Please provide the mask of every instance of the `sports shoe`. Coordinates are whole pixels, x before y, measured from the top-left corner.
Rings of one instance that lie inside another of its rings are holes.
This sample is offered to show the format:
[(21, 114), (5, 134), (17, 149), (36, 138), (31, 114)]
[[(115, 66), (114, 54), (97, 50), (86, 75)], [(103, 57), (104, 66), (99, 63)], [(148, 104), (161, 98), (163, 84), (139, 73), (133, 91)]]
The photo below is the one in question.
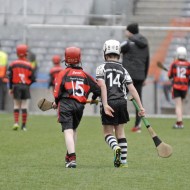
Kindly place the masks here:
[(181, 125), (174, 124), (173, 127), (173, 129), (183, 129), (184, 127), (185, 126)]
[(27, 129), (25, 125), (22, 125), (21, 130), (26, 131), (27, 131)]
[(12, 128), (14, 130), (18, 130), (19, 128), (19, 127), (18, 123), (15, 123)]
[(121, 163), (120, 166), (122, 168), (128, 168), (128, 163)]
[(136, 126), (130, 129), (132, 130), (130, 131), (134, 132), (141, 133), (141, 128)]
[(117, 149), (114, 150), (114, 166), (116, 167), (120, 167), (121, 161), (120, 163), (121, 149), (119, 146), (115, 148)]
[(21, 129), (26, 132), (27, 130), (27, 128), (25, 127)]
[(77, 165), (75, 160), (73, 160), (71, 161), (66, 163), (65, 167), (68, 168), (76, 168)]

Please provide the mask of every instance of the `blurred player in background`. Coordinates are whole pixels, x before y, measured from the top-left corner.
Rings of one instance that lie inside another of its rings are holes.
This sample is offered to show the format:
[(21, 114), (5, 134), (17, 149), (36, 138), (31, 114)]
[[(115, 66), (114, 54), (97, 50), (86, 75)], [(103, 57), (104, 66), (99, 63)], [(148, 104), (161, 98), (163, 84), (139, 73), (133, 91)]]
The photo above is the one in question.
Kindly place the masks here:
[[(7, 53), (3, 52), (5, 51), (0, 50), (0, 110), (4, 110), (5, 108), (5, 99), (7, 91), (7, 85), (8, 79), (6, 77), (7, 67), (8, 61), (8, 57)], [(0, 46), (1, 48), (1, 43)]]
[[(139, 32), (139, 28), (137, 23), (132, 23), (127, 26), (126, 30), (126, 34), (127, 40), (122, 43), (121, 46), (121, 52), (123, 56), (122, 63), (123, 67), (128, 71), (133, 81), (133, 83), (140, 97), (141, 101), (142, 101), (142, 88), (145, 80), (146, 80), (148, 72), (149, 64), (149, 47), (147, 39), (141, 34)], [(130, 130), (133, 132), (141, 132), (141, 128), (140, 124), (141, 120), (141, 116), (140, 118), (137, 111), (136, 112), (135, 126)]]
[(61, 57), (58, 55), (54, 55), (52, 59), (52, 60), (54, 66), (50, 69), (49, 75), (50, 77), (48, 85), (48, 88), (52, 87), (54, 91), (55, 84), (55, 80), (58, 75), (58, 74), (62, 69), (63, 71), (63, 69), (60, 64), (61, 62)]
[(33, 71), (35, 75), (36, 78), (37, 75), (38, 67), (38, 63), (36, 58), (36, 54), (30, 49), (29, 48), (27, 55), (27, 60), (31, 63), (33, 70)]
[(76, 168), (76, 154), (75, 150), (77, 134), (77, 127), (78, 127), (82, 117), (85, 104), (89, 94), (91, 91), (93, 94), (92, 99), (95, 100), (100, 94), (100, 89), (97, 84), (95, 80), (88, 74), (84, 72), (81, 66), (81, 52), (80, 48), (74, 47), (69, 47), (65, 49), (65, 63), (67, 67), (59, 73), (56, 79), (56, 83), (54, 91), (55, 102), (52, 107), (57, 108), (58, 105), (58, 120), (61, 124), (62, 128), (62, 132), (64, 132), (65, 141), (67, 152), (65, 159), (65, 168)]
[(183, 101), (185, 98), (187, 94), (188, 90), (188, 86), (190, 78), (190, 64), (187, 60), (187, 51), (185, 47), (178, 47), (176, 51), (176, 60), (172, 63), (168, 72), (168, 76), (172, 81), (172, 96), (175, 102), (175, 110), (177, 118), (177, 120), (173, 127), (174, 128), (184, 128), (183, 121)]
[[(141, 110), (139, 113), (140, 115), (144, 115), (145, 111), (141, 103), (140, 98), (134, 86), (131, 78), (129, 74), (119, 61), (120, 57), (120, 43), (115, 40), (109, 40), (104, 43), (103, 51), (104, 53), (105, 63), (96, 68), (96, 79), (101, 89), (101, 95), (102, 101), (101, 112), (102, 122), (105, 140), (106, 142), (114, 152), (114, 167), (127, 167), (127, 140), (125, 136), (124, 125), (126, 123), (129, 121), (129, 116), (127, 108), (127, 103), (126, 96), (128, 90), (137, 102)], [(113, 132), (115, 129), (115, 137)]]
[(12, 62), (9, 67), (8, 69), (9, 83), (9, 94), (13, 94), (14, 110), (14, 121), (13, 130), (17, 130), (19, 127), (19, 113), (21, 110), (22, 114), (22, 122), (21, 129), (25, 131), (26, 131), (26, 127), (28, 107), (28, 102), (27, 100), (31, 98), (30, 93), (30, 86), (34, 81), (35, 83), (35, 78), (33, 70), (31, 63), (27, 60), (27, 56), (28, 46), (24, 44), (23, 44), (16, 46), (16, 50), (18, 58), (18, 59)]

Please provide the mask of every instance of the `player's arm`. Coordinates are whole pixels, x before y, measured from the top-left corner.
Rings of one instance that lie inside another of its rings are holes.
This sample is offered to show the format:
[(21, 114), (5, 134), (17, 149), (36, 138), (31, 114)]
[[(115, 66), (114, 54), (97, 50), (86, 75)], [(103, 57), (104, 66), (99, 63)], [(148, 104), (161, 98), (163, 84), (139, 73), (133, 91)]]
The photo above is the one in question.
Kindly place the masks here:
[(107, 89), (104, 79), (105, 72), (104, 74), (104, 68), (105, 64), (102, 64), (104, 65), (99, 65), (101, 66), (97, 67), (96, 72), (96, 77), (97, 83), (101, 90), (101, 96), (102, 102), (104, 109), (105, 113), (110, 116), (113, 117), (113, 114), (111, 114), (115, 111), (108, 105), (107, 98)]
[(92, 99), (92, 100), (96, 100), (97, 97), (101, 96), (101, 92), (100, 88), (97, 83), (94, 79), (93, 77), (86, 73), (85, 73), (88, 77), (89, 82), (91, 90), (92, 94), (93, 92)]
[(99, 88), (100, 86), (101, 91), (101, 95), (102, 103), (104, 108), (105, 114), (110, 116), (113, 117), (113, 114), (111, 114), (115, 111), (108, 105), (107, 98), (107, 88), (104, 80), (100, 79), (98, 80), (97, 81)]
[(105, 64), (100, 65), (98, 68), (97, 66), (96, 73), (96, 79), (97, 83), (101, 90), (101, 97), (103, 106), (107, 105), (108, 104), (107, 101), (107, 89), (104, 78), (105, 73), (104, 68)]
[(58, 105), (59, 100), (61, 92), (61, 88), (64, 84), (63, 83), (63, 79), (67, 72), (67, 69), (64, 70), (59, 72), (59, 73), (55, 80), (54, 96), (55, 100), (55, 104)]
[(107, 88), (104, 80), (100, 79), (99, 80), (98, 78), (97, 83), (101, 90), (101, 93), (102, 103), (104, 107), (108, 104), (107, 101)]

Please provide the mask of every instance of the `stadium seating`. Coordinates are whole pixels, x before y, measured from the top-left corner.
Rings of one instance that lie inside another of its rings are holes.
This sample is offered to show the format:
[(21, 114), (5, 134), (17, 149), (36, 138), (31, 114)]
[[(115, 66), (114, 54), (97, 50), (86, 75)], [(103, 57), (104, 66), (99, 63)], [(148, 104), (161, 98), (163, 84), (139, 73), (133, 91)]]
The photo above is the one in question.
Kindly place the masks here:
[[(0, 23), (4, 24), (5, 23), (13, 25), (26, 23), (45, 24), (43, 23), (50, 24), (84, 24), (86, 21), (86, 17), (82, 16), (90, 13), (93, 2), (93, 0), (88, 0), (84, 4), (82, 0), (74, 0), (70, 1), (66, 0), (46, 0), (44, 4), (44, 0), (36, 0), (30, 1), (32, 0), (25, 1), (26, 3), (25, 5), (23, 0), (17, 0), (11, 1), (11, 3), (2, 0), (0, 1), (1, 5), (1, 13), (5, 12), (7, 14), (2, 14), (0, 21)], [(82, 9), (78, 9), (81, 5), (82, 3)], [(78, 17), (75, 16), (73, 18), (72, 15), (78, 15)], [(23, 16), (26, 12), (27, 16)], [(66, 15), (71, 15), (67, 17)], [(7, 9), (8, 6), (8, 11)]]
[[(34, 24), (72, 24), (83, 25), (92, 22), (90, 14), (92, 13), (103, 14), (109, 14), (115, 11), (117, 14), (124, 13), (122, 7), (115, 7), (114, 11), (112, 5), (110, 3), (108, 7), (103, 6), (98, 9), (98, 7), (102, 2), (104, 6), (110, 0), (103, 2), (100, 0), (96, 1), (90, 0), (84, 2), (84, 0), (74, 0), (70, 1), (66, 0), (47, 0), (45, 4), (43, 0), (27, 0), (27, 17), (23, 18), (23, 0), (15, 0), (11, 2), (9, 13), (13, 14), (2, 14), (8, 4), (8, 1), (0, 0), (1, 6), (0, 8), (2, 17), (0, 19), (0, 24), (2, 27), (0, 31), (0, 38), (2, 49), (8, 53), (9, 57), (9, 62), (16, 59), (15, 48), (17, 44), (22, 43), (26, 40), (26, 41), (30, 48), (36, 55), (39, 66), (38, 75), (39, 78), (48, 78), (48, 73), (52, 65), (51, 59), (54, 54), (58, 54), (64, 57), (64, 49), (69, 46), (79, 46), (82, 50), (82, 63), (85, 70), (94, 76), (95, 74), (95, 69), (103, 60), (102, 46), (104, 41), (111, 38), (115, 38), (122, 42), (124, 38), (123, 31), (119, 29), (117, 30), (104, 29), (100, 30), (97, 28), (90, 29), (76, 28), (63, 28), (59, 27), (49, 28), (36, 28), (30, 27), (26, 31), (22, 23)], [(153, 1), (147, 0), (138, 0), (134, 11), (134, 15), (127, 15), (127, 22), (122, 25), (125, 25), (129, 22), (138, 22), (140, 26), (168, 26), (172, 18), (177, 15), (187, 17), (189, 9), (189, 1), (183, 1), (173, 0), (171, 5), (171, 0), (157, 0)], [(141, 32), (147, 37), (149, 41), (151, 57), (156, 52), (162, 41), (168, 32), (159, 30), (155, 31), (142, 29)], [(168, 48), (168, 51), (164, 61), (168, 67), (175, 55), (175, 50), (178, 45), (185, 45), (190, 52), (190, 46), (188, 45), (190, 41), (190, 36), (185, 36), (181, 37), (176, 35), (172, 40)], [(102, 16), (93, 22), (108, 25), (113, 18)], [(33, 86), (34, 87), (47, 87), (47, 83), (40, 84), (40, 83)], [(122, 2), (126, 4), (133, 1), (116, 0), (113, 2)], [(84, 9), (77, 10), (82, 5)], [(91, 5), (95, 5), (95, 8), (93, 10)], [(150, 108), (149, 113), (155, 108)], [(126, 7), (126, 10), (131, 11), (127, 9), (132, 5)], [(89, 14), (88, 18), (83, 16)], [(45, 6), (38, 6), (43, 4)], [(23, 35), (25, 30), (25, 36)]]

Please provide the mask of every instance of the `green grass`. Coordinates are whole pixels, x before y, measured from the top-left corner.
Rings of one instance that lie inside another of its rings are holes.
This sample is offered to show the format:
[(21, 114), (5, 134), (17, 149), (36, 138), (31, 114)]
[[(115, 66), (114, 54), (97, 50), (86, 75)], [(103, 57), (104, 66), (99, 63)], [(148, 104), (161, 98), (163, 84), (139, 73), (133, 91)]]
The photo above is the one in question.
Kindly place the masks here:
[(129, 168), (113, 168), (113, 153), (104, 141), (100, 119), (99, 117), (84, 117), (78, 129), (77, 156), (77, 169), (65, 169), (64, 164), (65, 149), (64, 138), (60, 126), (56, 121), (56, 116), (38, 116), (30, 115), (28, 121), (28, 132), (18, 131), (12, 131), (11, 127), (13, 123), (13, 119), (11, 114), (0, 114), (0, 189), (3, 190), (80, 190), (102, 190), (106, 189), (111, 190), (177, 190), (189, 190), (190, 163), (189, 165), (190, 153), (189, 149), (190, 143), (190, 123), (189, 119), (184, 119), (185, 128), (179, 131), (171, 128), (176, 119), (166, 119), (150, 118), (149, 121), (160, 138), (173, 146), (173, 155), (169, 158), (162, 158), (158, 157), (155, 147), (146, 128), (143, 125), (142, 133), (140, 134), (129, 132), (134, 122), (133, 117), (125, 129), (128, 142), (128, 158)]

